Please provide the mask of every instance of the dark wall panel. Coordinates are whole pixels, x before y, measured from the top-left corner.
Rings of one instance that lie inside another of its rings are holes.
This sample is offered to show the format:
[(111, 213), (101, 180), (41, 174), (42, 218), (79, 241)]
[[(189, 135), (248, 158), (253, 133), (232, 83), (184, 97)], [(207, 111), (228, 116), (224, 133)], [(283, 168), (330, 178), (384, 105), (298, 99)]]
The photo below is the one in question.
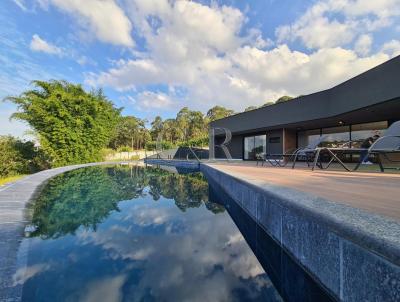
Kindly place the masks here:
[[(237, 159), (242, 159), (243, 149), (243, 138), (240, 134), (239, 136), (233, 136), (231, 141), (227, 146), (231, 154), (232, 158)], [(220, 147), (216, 147), (215, 150), (215, 157), (218, 158), (226, 158), (226, 157), (223, 151)], [(224, 140), (224, 138), (216, 137), (215, 141), (217, 145), (218, 144), (221, 144)]]

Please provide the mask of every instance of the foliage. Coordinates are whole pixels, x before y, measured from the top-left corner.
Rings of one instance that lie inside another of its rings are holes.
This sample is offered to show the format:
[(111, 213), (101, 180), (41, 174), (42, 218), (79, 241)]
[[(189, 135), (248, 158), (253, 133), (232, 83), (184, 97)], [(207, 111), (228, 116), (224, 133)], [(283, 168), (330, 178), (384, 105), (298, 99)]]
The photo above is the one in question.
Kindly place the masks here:
[(151, 138), (153, 141), (157, 141), (158, 137), (162, 134), (163, 128), (163, 122), (161, 117), (160, 116), (156, 116), (154, 120), (151, 124)]
[(215, 106), (208, 110), (206, 116), (209, 121), (214, 121), (223, 118), (227, 117), (234, 114), (234, 111), (221, 106)]
[(269, 101), (267, 102), (260, 107), (263, 107), (270, 106), (276, 104), (273, 102)]
[(33, 142), (29, 141), (22, 141), (15, 138), (11, 136), (0, 136), (0, 177), (4, 177), (21, 174), (27, 174), (39, 171), (40, 170), (48, 168), (46, 160), (42, 152), (36, 149)]
[(0, 186), (13, 182), (25, 176), (26, 175), (13, 175), (15, 176), (0, 177)]
[(26, 91), (19, 96), (5, 98), (18, 106), (18, 112), (13, 114), (13, 118), (25, 121), (33, 128), (39, 140), (41, 148), (46, 156), (51, 159), (51, 166), (60, 166), (101, 160), (101, 151), (108, 143), (111, 138), (120, 115), (120, 110), (115, 108), (112, 103), (106, 97), (101, 90), (86, 92), (81, 86), (62, 81), (53, 80), (48, 82), (42, 81), (33, 81), (34, 89)]
[(158, 143), (155, 141), (149, 141), (151, 142), (147, 142), (145, 148), (148, 151), (152, 151), (157, 150), (157, 147), (162, 149), (165, 150), (167, 150), (175, 147), (177, 146), (167, 141), (163, 141), (159, 143)]
[(277, 99), (275, 103), (281, 103), (289, 101), (293, 99), (293, 97), (289, 96), (284, 96), (280, 97), (278, 100)]
[(199, 147), (208, 146), (209, 141), (209, 137), (208, 136), (205, 136), (201, 137), (195, 138), (188, 140), (190, 141), (178, 143), (178, 146), (183, 147)]
[(145, 127), (145, 120), (140, 119), (133, 116), (125, 116), (120, 118), (116, 126), (114, 134), (109, 144), (109, 146), (115, 149), (122, 146), (130, 146), (131, 149), (126, 151), (130, 151), (136, 149), (142, 149), (148, 140), (150, 140), (150, 135)]
[(131, 147), (127, 146), (122, 146), (118, 148), (117, 151), (120, 152), (132, 152), (133, 150)]
[[(234, 112), (221, 106), (215, 106), (209, 110), (205, 116), (199, 111), (193, 111), (186, 107), (182, 108), (177, 114), (175, 118), (163, 120), (160, 116), (156, 116), (151, 125), (150, 135), (153, 141), (146, 144), (146, 150), (155, 150), (156, 143), (153, 142), (158, 140), (163, 143), (168, 142), (171, 148), (173, 146), (208, 146), (208, 126), (210, 122), (233, 114)], [(162, 149), (168, 149), (165, 145)]]
[(245, 112), (254, 110), (260, 107), (254, 106), (250, 106), (245, 108)]

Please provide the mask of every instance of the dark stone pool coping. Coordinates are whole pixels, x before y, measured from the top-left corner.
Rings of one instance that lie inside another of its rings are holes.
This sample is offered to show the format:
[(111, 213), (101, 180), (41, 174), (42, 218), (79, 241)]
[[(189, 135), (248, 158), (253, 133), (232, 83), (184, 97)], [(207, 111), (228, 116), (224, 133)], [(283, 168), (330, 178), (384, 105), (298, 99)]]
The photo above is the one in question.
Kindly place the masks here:
[(400, 301), (400, 221), (373, 214), (341, 204), (285, 187), (276, 186), (262, 181), (245, 180), (239, 175), (219, 170), (217, 166), (201, 164), (201, 172), (217, 183), (267, 232), (299, 261), (308, 271), (340, 300), (351, 301)]
[(18, 301), (19, 293), (13, 292), (19, 289), (10, 287), (13, 282), (13, 277), (16, 267), (16, 261), (18, 249), (23, 238), (24, 229), (27, 222), (29, 222), (26, 212), (26, 206), (39, 192), (43, 184), (53, 177), (62, 173), (73, 170), (86, 167), (102, 165), (110, 165), (124, 163), (127, 161), (121, 162), (103, 162), (74, 165), (46, 170), (27, 176), (8, 185), (0, 186), (0, 301)]
[(164, 159), (144, 159), (144, 163), (154, 165), (171, 166), (187, 168), (200, 168), (200, 162), (193, 160), (188, 160), (168, 159), (170, 160)]

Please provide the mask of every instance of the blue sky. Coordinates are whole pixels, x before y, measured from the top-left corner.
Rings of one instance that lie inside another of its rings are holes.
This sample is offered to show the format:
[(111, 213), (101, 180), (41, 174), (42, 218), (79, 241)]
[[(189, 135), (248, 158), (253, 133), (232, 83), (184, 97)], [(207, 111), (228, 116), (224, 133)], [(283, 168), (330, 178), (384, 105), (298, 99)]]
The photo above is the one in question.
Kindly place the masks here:
[[(210, 1), (125, 0), (2, 0), (0, 6), (0, 98), (10, 95), (16, 95), (28, 88), (31, 80), (63, 79), (84, 85), (87, 89), (101, 87), (116, 106), (126, 108), (122, 112), (151, 120), (158, 114), (164, 118), (173, 117), (182, 106), (204, 111), (217, 104), (239, 111), (250, 105), (259, 105), (283, 95), (297, 96), (328, 88), (400, 54), (400, 0), (318, 0), (314, 1), (296, 0)], [(9, 117), (16, 109), (11, 103), (0, 103), (0, 134), (24, 135), (28, 127), (20, 122), (9, 121)]]

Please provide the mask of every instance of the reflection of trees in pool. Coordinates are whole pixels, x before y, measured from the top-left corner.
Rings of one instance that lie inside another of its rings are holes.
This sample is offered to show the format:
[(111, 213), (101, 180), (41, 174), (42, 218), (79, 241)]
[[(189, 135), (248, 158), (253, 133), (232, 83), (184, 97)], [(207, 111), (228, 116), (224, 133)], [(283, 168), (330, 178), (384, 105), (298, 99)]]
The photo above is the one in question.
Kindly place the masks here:
[(214, 213), (224, 212), (224, 208), (217, 204), (209, 202), (208, 197), (208, 184), (201, 173), (194, 173), (185, 175), (165, 173), (165, 175), (154, 177), (150, 177), (149, 180), (150, 193), (153, 197), (154, 200), (158, 200), (162, 196), (170, 199), (174, 199), (177, 207), (185, 212), (187, 208), (198, 208), (204, 203), (208, 209)]
[(144, 169), (140, 167), (125, 168), (119, 167), (91, 167), (72, 171), (60, 175), (50, 180), (36, 200), (32, 207), (33, 211), (32, 223), (38, 228), (31, 235), (47, 238), (55, 238), (68, 234), (72, 234), (81, 226), (88, 228), (96, 229), (96, 225), (106, 218), (114, 210), (118, 211), (118, 202), (122, 200), (129, 200), (142, 196), (145, 187), (149, 186), (149, 193), (157, 201), (161, 196), (175, 200), (177, 207), (183, 211), (191, 207), (199, 207), (204, 202), (206, 207), (215, 214), (224, 211), (223, 207), (208, 201), (208, 187), (207, 183), (200, 173), (186, 175), (172, 174), (161, 169), (150, 168)]

